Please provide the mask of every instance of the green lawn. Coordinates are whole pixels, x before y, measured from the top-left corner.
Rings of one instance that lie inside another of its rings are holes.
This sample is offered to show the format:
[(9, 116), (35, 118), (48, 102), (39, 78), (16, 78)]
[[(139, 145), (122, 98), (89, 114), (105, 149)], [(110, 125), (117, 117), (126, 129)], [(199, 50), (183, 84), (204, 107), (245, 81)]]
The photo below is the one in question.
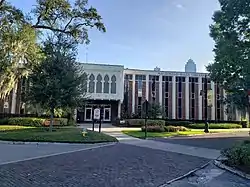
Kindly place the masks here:
[[(204, 133), (204, 130), (194, 129), (193, 129), (189, 131), (170, 132), (149, 132), (147, 133), (147, 137), (155, 138), (158, 137), (164, 137), (181, 136), (185, 136), (198, 135), (202, 135), (207, 133)], [(123, 133), (133, 137), (139, 138), (143, 138), (145, 137), (145, 133), (140, 130), (134, 131), (136, 130), (124, 130)], [(224, 133), (237, 132), (237, 130), (233, 129), (214, 129), (209, 131), (211, 132), (209, 133)]]
[(71, 128), (55, 128), (52, 133), (48, 131), (48, 128), (29, 127), (19, 126), (0, 126), (0, 140), (11, 141), (20, 141), (41, 142), (54, 142), (75, 143), (91, 143), (112, 142), (117, 142), (116, 138), (109, 136), (105, 134), (91, 131), (87, 131), (87, 134), (84, 136), (82, 135), (81, 130), (73, 127)]

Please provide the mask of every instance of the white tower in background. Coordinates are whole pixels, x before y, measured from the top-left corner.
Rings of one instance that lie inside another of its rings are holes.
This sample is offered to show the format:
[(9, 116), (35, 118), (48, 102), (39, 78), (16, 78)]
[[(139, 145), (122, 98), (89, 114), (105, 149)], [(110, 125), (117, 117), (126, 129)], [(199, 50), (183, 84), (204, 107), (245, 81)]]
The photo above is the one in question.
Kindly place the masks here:
[(195, 62), (191, 59), (189, 59), (185, 66), (185, 72), (196, 72), (197, 70), (196, 71), (196, 66)]

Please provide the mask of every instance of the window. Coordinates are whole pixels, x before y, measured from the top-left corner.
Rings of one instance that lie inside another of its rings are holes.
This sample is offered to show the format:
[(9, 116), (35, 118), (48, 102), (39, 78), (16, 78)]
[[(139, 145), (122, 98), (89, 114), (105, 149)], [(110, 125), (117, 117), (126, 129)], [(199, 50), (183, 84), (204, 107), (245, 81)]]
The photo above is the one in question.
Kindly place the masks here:
[(149, 75), (149, 80), (154, 81), (152, 80), (159, 81), (159, 76), (153, 75)]
[(146, 75), (135, 75), (135, 80), (138, 81), (146, 80)]
[(142, 97), (138, 97), (138, 105), (142, 105)]
[(178, 118), (181, 119), (182, 117), (182, 108), (180, 107), (178, 107)]
[(178, 106), (181, 107), (182, 105), (182, 99), (180, 98), (178, 98)]
[(116, 94), (116, 77), (114, 74), (111, 78), (111, 94)]
[(109, 93), (109, 76), (107, 75), (105, 75), (104, 80), (104, 93)]
[(139, 80), (138, 83), (138, 90), (142, 90), (142, 80)]
[(92, 73), (89, 78), (89, 93), (94, 93), (95, 81), (94, 83), (95, 77)]
[(87, 92), (87, 81), (88, 77), (86, 73), (83, 73), (84, 78), (83, 85), (83, 91), (86, 92)]
[(191, 92), (194, 93), (195, 91), (195, 83), (193, 81), (191, 84)]
[(193, 92), (191, 95), (191, 99), (195, 99), (195, 94)]
[(168, 112), (168, 107), (166, 105), (165, 110), (165, 117), (169, 117)]
[(182, 93), (180, 91), (178, 94), (178, 98), (182, 98)]
[(169, 96), (168, 92), (166, 92), (165, 95), (166, 98), (170, 97)]
[(178, 91), (181, 92), (182, 92), (182, 83), (180, 81), (178, 84)]
[(195, 117), (195, 109), (193, 108), (191, 108), (191, 118), (194, 119)]
[(133, 75), (129, 74), (126, 74), (125, 77), (126, 80), (132, 80), (133, 79)]
[(102, 93), (102, 76), (99, 74), (97, 77), (96, 89), (96, 93)]
[(168, 106), (168, 98), (165, 98), (165, 106)]
[(167, 82), (165, 82), (165, 92), (168, 92), (169, 90), (169, 83)]
[(195, 100), (193, 98), (191, 101), (191, 106), (194, 107), (195, 107)]

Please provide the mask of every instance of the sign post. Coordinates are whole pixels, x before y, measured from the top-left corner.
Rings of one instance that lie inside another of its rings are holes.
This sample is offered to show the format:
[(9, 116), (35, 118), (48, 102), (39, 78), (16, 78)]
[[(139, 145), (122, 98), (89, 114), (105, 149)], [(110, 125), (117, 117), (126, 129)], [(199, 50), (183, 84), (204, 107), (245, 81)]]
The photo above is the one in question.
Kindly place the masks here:
[(145, 114), (145, 123), (144, 121), (145, 125), (145, 139), (147, 139), (147, 122), (148, 114), (149, 102), (146, 100), (143, 104), (143, 110)]
[[(100, 120), (100, 110), (101, 109), (98, 108), (94, 109), (94, 113), (93, 120), (92, 130), (94, 131), (94, 124), (96, 119), (96, 121)], [(99, 131), (100, 131), (100, 130), (99, 129)]]

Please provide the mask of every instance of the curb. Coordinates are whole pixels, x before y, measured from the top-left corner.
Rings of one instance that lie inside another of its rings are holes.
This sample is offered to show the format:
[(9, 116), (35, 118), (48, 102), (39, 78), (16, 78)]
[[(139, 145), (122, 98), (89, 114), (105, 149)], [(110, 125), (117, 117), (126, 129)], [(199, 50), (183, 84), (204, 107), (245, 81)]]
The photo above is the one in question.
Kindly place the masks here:
[(220, 161), (216, 160), (214, 160), (214, 165), (220, 168), (228, 171), (243, 178), (250, 180), (250, 175), (235, 169), (231, 167), (227, 166)]
[(209, 162), (203, 165), (202, 166), (192, 170), (185, 174), (181, 176), (171, 180), (159, 186), (160, 187), (166, 187), (172, 183), (178, 181), (191, 175), (197, 171), (202, 169), (204, 168), (213, 162), (214, 161), (209, 161)]
[(30, 142), (14, 141), (0, 141), (0, 144), (18, 145), (103, 145), (116, 143), (118, 142), (111, 142), (95, 143), (65, 143), (61, 142), (63, 143), (57, 142)]

